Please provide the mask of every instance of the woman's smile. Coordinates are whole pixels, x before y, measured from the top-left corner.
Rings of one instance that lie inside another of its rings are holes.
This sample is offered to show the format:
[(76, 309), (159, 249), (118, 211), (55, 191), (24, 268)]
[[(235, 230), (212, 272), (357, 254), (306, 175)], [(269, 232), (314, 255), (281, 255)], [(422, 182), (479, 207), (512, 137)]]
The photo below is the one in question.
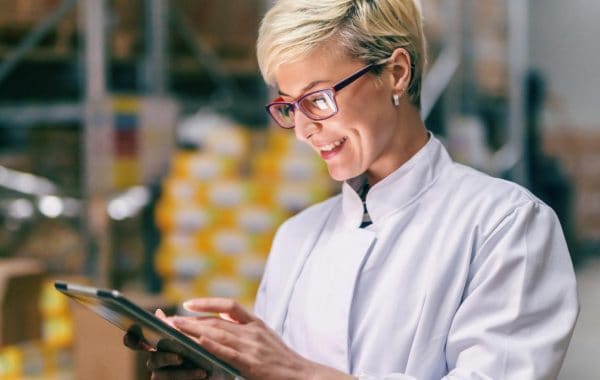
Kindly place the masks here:
[(347, 136), (330, 143), (316, 147), (320, 153), (322, 158), (326, 160), (330, 159), (337, 155), (342, 149), (344, 145), (347, 140)]

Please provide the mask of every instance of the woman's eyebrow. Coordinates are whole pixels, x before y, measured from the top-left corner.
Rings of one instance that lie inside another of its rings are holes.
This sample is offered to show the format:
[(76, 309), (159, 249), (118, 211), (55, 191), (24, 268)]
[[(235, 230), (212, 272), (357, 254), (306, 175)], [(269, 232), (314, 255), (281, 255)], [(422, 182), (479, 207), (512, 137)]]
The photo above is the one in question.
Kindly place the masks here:
[[(300, 93), (299, 97), (300, 96), (317, 85), (321, 83), (325, 83), (328, 81), (324, 80), (317, 80), (310, 82), (308, 85), (301, 89)], [(291, 95), (285, 93), (280, 90), (278, 90), (278, 94), (282, 96), (286, 96), (291, 97)]]

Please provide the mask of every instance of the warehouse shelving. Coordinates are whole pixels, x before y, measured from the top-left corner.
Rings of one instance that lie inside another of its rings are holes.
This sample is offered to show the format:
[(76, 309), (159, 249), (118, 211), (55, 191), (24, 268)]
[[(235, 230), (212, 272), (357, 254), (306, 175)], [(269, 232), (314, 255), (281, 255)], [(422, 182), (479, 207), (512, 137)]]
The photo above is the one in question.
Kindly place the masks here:
[[(135, 89), (159, 97), (173, 93), (174, 85), (183, 81), (176, 76), (167, 74), (177, 68), (189, 79), (196, 68), (201, 67), (205, 73), (204, 85), (211, 90), (195, 96), (181, 95), (178, 100), (185, 110), (192, 110), (204, 103), (225, 111), (235, 109), (259, 121), (262, 117), (260, 102), (267, 92), (261, 84), (255, 67), (237, 64), (236, 76), (223, 67), (234, 67), (221, 62), (209, 45), (199, 42), (186, 15), (178, 9), (176, 3), (163, 0), (143, 0), (144, 38), (145, 52), (139, 57), (124, 57), (109, 61), (107, 56), (111, 16), (106, 1), (88, 0), (81, 1), (63, 0), (40, 24), (36, 26), (16, 49), (9, 53), (0, 51), (4, 58), (0, 64), (0, 90), (10, 73), (17, 69), (19, 60), (26, 56), (35, 61), (29, 53), (60, 20), (74, 10), (77, 4), (82, 50), (69, 53), (37, 50), (37, 62), (50, 59), (56, 62), (66, 62), (77, 70), (81, 85), (76, 94), (50, 102), (35, 100), (0, 103), (0, 125), (26, 126), (38, 123), (49, 125), (55, 122), (83, 123), (86, 146), (94, 148), (82, 150), (81, 190), (83, 198), (103, 198), (105, 205), (117, 194), (109, 194), (97, 184), (91, 168), (98, 163), (98, 147), (94, 147), (94, 139), (104, 126), (98, 124), (105, 106), (104, 101), (112, 90), (111, 83), (116, 65), (135, 76)], [(473, 0), (440, 0), (438, 4), (443, 15), (443, 38), (441, 49), (424, 80), (423, 89), (423, 117), (448, 120), (457, 115), (475, 113), (478, 99), (477, 85), (473, 81), (474, 59)], [(510, 172), (511, 177), (521, 183), (527, 183), (524, 156), (523, 80), (527, 66), (527, 1), (511, 0), (505, 3), (508, 40), (506, 55), (508, 64), (509, 92), (506, 97), (508, 113), (505, 144), (494, 153), (492, 166), (496, 174)], [(173, 34), (186, 46), (190, 54), (186, 57), (170, 57), (169, 52)], [(240, 101), (240, 77), (259, 91), (247, 96), (254, 101)], [(97, 245), (110, 238), (106, 230), (87, 237)], [(105, 283), (108, 270), (105, 263), (99, 273), (93, 274)], [(90, 215), (82, 217), (85, 222), (90, 220)], [(95, 208), (86, 212), (96, 214)], [(107, 256), (106, 251), (96, 257)], [(84, 228), (86, 233), (94, 229)], [(89, 268), (97, 266), (91, 262)]]
[[(441, 0), (437, 3), (443, 16), (441, 28), (442, 32), (441, 48), (424, 79), (422, 94), (422, 115), (426, 120), (432, 116), (437, 120), (443, 120), (445, 125), (456, 116), (478, 118), (482, 100), (476, 76), (477, 47), (475, 42), (477, 38), (475, 27), (478, 15), (474, 12), (477, 6), (494, 5), (502, 8), (503, 22), (506, 32), (506, 50), (497, 54), (502, 55), (506, 69), (507, 89), (501, 100), (506, 107), (507, 114), (506, 121), (499, 120), (504, 136), (499, 147), (483, 147), (492, 150), (487, 169), (494, 174), (508, 177), (524, 185), (528, 184), (528, 174), (526, 169), (525, 122), (524, 107), (525, 80), (528, 69), (528, 12), (529, 6), (527, 0), (513, 0), (483, 4), (474, 0)], [(442, 134), (452, 133), (447, 129), (453, 127), (448, 124)], [(436, 112), (442, 112), (441, 116), (431, 114)], [(439, 109), (433, 108), (441, 104)]]
[[(108, 112), (107, 103), (113, 90), (113, 74), (117, 65), (136, 78), (132, 90), (159, 99), (169, 99), (175, 89), (170, 80), (181, 83), (174, 74), (179, 70), (198, 77), (198, 68), (203, 68), (204, 80), (211, 84), (205, 91), (191, 97), (185, 93), (172, 101), (179, 102), (188, 111), (208, 102), (225, 110), (238, 101), (241, 93), (238, 86), (239, 80), (255, 84), (259, 83), (257, 69), (243, 65), (222, 65), (210, 46), (199, 44), (187, 19), (172, 2), (163, 0), (145, 0), (141, 1), (145, 50), (141, 57), (129, 56), (109, 60), (108, 54), (109, 30), (115, 16), (105, 0), (62, 0), (13, 48), (0, 47), (0, 93), (7, 80), (12, 80), (15, 88), (19, 86), (14, 75), (20, 75), (21, 62), (31, 62), (42, 67), (49, 61), (67, 67), (76, 68), (69, 73), (80, 82), (80, 88), (54, 100), (5, 97), (0, 103), (0, 124), (23, 130), (30, 128), (53, 128), (54, 123), (70, 123), (82, 125), (83, 148), (81, 152), (81, 183), (75, 195), (81, 199), (80, 232), (85, 238), (89, 253), (84, 270), (98, 284), (110, 285), (111, 247), (111, 205), (118, 204), (120, 199), (131, 198), (131, 194), (144, 192), (144, 202), (150, 202), (151, 183), (141, 183), (142, 187), (119, 191), (101, 182), (106, 173), (98, 174), (98, 164), (106, 153), (97, 139), (106, 134)], [(80, 48), (74, 48), (70, 51), (57, 51), (51, 47), (37, 47), (60, 23), (65, 16), (71, 17), (77, 9), (76, 17), (79, 21), (79, 36)], [(31, 197), (34, 204), (38, 196), (65, 196), (65, 190), (53, 182), (51, 191), (43, 191), (30, 181), (34, 188), (19, 193), (23, 197)], [(192, 53), (190, 57), (179, 57), (175, 60), (169, 56), (169, 40), (173, 37), (170, 33), (176, 34)], [(245, 116), (260, 112), (260, 107), (248, 105), (246, 101), (236, 106)], [(8, 169), (12, 177), (31, 178), (31, 174)], [(52, 183), (48, 179), (37, 177), (40, 182)], [(251, 96), (253, 102), (260, 101), (260, 96)], [(259, 117), (249, 116), (255, 120), (264, 118), (261, 113)]]

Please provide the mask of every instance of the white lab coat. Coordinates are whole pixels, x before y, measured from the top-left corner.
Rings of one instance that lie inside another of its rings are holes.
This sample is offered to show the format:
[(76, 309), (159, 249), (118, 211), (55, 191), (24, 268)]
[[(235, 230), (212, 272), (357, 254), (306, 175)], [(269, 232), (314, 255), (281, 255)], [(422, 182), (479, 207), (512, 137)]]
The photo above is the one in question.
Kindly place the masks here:
[(305, 210), (282, 225), (276, 236), (257, 298), (255, 312), (294, 349), (307, 358), (366, 379), (551, 379), (557, 376), (574, 327), (578, 311), (574, 274), (561, 228), (553, 211), (521, 186), (486, 175), (453, 162), (439, 141), (431, 135), (427, 145), (401, 167), (371, 188), (365, 201), (373, 224), (367, 229), (359, 229), (364, 207), (355, 191), (357, 179), (344, 183), (341, 194)]

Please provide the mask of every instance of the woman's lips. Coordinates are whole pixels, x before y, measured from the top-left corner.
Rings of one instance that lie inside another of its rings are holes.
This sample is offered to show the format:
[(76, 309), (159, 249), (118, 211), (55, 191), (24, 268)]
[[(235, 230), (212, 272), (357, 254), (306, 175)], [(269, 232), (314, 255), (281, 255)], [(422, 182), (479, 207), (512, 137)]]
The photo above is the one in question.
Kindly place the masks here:
[(347, 139), (347, 137), (344, 137), (340, 139), (328, 144), (319, 147), (319, 150), (321, 155), (324, 160), (327, 160), (333, 157), (339, 153)]

